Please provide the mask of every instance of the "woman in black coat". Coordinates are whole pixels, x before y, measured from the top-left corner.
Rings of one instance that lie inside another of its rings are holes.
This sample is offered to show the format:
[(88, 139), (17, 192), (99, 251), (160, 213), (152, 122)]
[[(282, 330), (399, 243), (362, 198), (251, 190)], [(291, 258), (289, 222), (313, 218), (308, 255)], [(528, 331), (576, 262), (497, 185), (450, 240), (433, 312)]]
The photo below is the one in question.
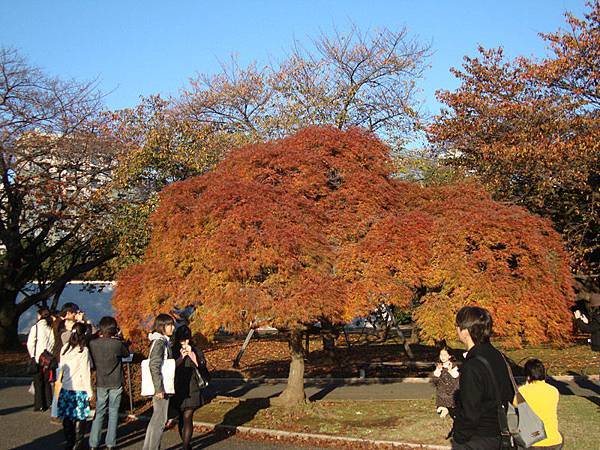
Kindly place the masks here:
[(175, 331), (175, 341), (173, 347), (173, 354), (176, 361), (175, 384), (175, 393), (171, 401), (172, 408), (178, 413), (179, 432), (182, 439), (183, 449), (191, 449), (191, 440), (193, 432), (193, 415), (195, 410), (203, 405), (202, 390), (208, 382), (207, 376), (206, 361), (201, 350), (189, 343), (192, 335), (189, 327), (183, 325)]

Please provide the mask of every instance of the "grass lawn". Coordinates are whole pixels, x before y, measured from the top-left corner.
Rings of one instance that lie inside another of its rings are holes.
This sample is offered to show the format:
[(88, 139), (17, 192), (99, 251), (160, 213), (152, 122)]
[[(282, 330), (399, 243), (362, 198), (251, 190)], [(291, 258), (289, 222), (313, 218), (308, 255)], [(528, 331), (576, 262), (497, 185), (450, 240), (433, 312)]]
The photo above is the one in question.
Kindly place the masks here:
[[(446, 436), (451, 427), (451, 418), (442, 419), (435, 415), (434, 400), (400, 400), (379, 402), (365, 401), (320, 401), (288, 410), (272, 407), (268, 409), (263, 401), (248, 401), (237, 404), (213, 402), (197, 411), (194, 417), (197, 421), (228, 424), (289, 431), (407, 442), (412, 443), (448, 445)], [(596, 447), (600, 439), (600, 428), (598, 422), (600, 407), (586, 398), (571, 396), (562, 396), (559, 405), (559, 428), (564, 435), (569, 449), (574, 450), (588, 450)]]
[(528, 347), (517, 350), (504, 350), (506, 354), (518, 364), (523, 365), (526, 359), (533, 357), (540, 359), (546, 367), (547, 371), (550, 376), (563, 375), (581, 375), (588, 376), (600, 373), (600, 353), (592, 351), (589, 345), (570, 345), (564, 348), (556, 349), (541, 346), (539, 347)]

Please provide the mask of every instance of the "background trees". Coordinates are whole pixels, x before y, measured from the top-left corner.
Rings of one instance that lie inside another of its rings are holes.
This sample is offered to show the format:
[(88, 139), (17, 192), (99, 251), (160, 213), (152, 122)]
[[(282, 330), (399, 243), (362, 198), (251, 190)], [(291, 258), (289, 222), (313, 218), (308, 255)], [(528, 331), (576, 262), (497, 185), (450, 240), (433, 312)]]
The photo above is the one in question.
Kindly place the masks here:
[(306, 325), (317, 321), (342, 322), (371, 311), (383, 301), (411, 309), (426, 338), (454, 336), (453, 316), (462, 305), (473, 302), (489, 306), (494, 314), (500, 334), (516, 343), (561, 340), (569, 323), (568, 298), (572, 294), (570, 274), (559, 237), (546, 222), (520, 208), (497, 204), (481, 189), (471, 185), (427, 188), (393, 179), (389, 148), (368, 132), (353, 128), (344, 132), (332, 127), (311, 127), (285, 139), (238, 148), (206, 174), (171, 185), (161, 193), (159, 206), (152, 217), (153, 235), (142, 263), (128, 268), (120, 275), (114, 301), (123, 330), (131, 336), (142, 334), (140, 330), (158, 312), (191, 305), (197, 306), (191, 326), (208, 334), (223, 326), (232, 331), (246, 330), (251, 320), (261, 318), (289, 331), (292, 361), (288, 386), (280, 401), (287, 404), (304, 400), (301, 332)]
[(511, 201), (552, 220), (564, 239), (571, 255), (574, 271), (594, 282), (596, 290), (600, 290), (598, 284), (600, 253), (599, 241), (600, 159), (599, 95), (598, 72), (600, 65), (600, 3), (591, 1), (589, 13), (581, 20), (567, 13), (565, 29), (542, 35), (552, 53), (545, 59), (537, 61), (522, 57), (508, 62), (501, 49), (479, 49), (479, 57), (466, 57), (462, 70), (452, 70), (462, 83), (455, 92), (442, 91), (437, 95), (447, 106), (429, 128), (429, 138), (441, 155), (454, 166), (475, 174), (494, 194), (497, 199)]
[[(111, 210), (115, 200), (109, 187), (118, 149), (111, 138), (99, 113), (100, 99), (92, 84), (80, 84), (51, 78), (26, 63), (14, 50), (2, 49), (0, 53), (0, 239), (2, 246), (0, 253), (0, 348), (17, 345), (17, 324), (19, 316), (31, 306), (61, 291), (66, 283), (75, 277), (101, 264), (111, 257), (109, 227), (111, 220)], [(36, 280), (43, 281), (36, 292), (24, 292), (25, 285)], [(20, 291), (27, 296), (16, 304)]]
[(256, 140), (283, 137), (310, 125), (331, 125), (341, 129), (358, 126), (377, 133), (397, 150), (401, 150), (407, 139), (414, 135), (419, 117), (419, 105), (417, 97), (417, 82), (422, 75), (430, 48), (411, 37), (405, 28), (395, 32), (386, 28), (374, 33), (364, 33), (354, 25), (347, 34), (322, 35), (312, 41), (312, 48), (306, 49), (296, 42), (288, 57), (281, 62), (263, 66), (254, 63), (245, 68), (240, 68), (235, 59), (216, 76), (201, 75), (191, 81), (190, 86), (178, 102), (186, 116), (197, 123), (213, 125), (218, 130), (244, 134)]

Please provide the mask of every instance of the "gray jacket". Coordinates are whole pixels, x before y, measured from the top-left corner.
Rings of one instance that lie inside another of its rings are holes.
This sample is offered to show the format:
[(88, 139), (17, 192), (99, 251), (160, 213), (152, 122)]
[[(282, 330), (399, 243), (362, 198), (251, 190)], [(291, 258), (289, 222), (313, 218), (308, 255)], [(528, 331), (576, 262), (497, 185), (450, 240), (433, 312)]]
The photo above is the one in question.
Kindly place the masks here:
[(157, 332), (153, 332), (149, 336), (150, 341), (152, 342), (151, 349), (148, 359), (149, 359), (149, 367), (155, 391), (156, 394), (165, 392), (161, 370), (164, 360), (172, 357), (172, 352), (170, 342), (168, 337)]

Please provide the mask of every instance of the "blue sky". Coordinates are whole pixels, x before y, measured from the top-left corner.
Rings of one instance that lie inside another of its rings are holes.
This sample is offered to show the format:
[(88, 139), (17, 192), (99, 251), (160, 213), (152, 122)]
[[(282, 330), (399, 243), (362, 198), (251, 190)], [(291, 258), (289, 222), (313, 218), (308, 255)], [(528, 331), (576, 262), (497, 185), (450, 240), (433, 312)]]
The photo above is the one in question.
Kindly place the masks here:
[(232, 53), (237, 54), (242, 62), (276, 60), (289, 48), (294, 38), (306, 43), (320, 32), (330, 32), (334, 27), (343, 32), (352, 21), (363, 29), (408, 27), (413, 36), (431, 44), (434, 52), (424, 80), (420, 83), (425, 110), (435, 114), (439, 107), (434, 97), (436, 89), (453, 89), (458, 85), (448, 68), (461, 65), (463, 55), (474, 55), (479, 44), (488, 47), (503, 46), (508, 55), (544, 56), (546, 47), (536, 33), (555, 30), (564, 24), (563, 14), (566, 9), (580, 16), (585, 9), (585, 0), (457, 0), (333, 1), (264, 0), (194, 1), (115, 0), (92, 1), (81, 0), (61, 1), (1, 0), (0, 5), (0, 45), (17, 48), (31, 63), (54, 75), (83, 81), (98, 78), (102, 91), (107, 92), (106, 105), (113, 109), (135, 106), (142, 94), (174, 95), (197, 73), (213, 73), (219, 70), (219, 61), (227, 60)]

